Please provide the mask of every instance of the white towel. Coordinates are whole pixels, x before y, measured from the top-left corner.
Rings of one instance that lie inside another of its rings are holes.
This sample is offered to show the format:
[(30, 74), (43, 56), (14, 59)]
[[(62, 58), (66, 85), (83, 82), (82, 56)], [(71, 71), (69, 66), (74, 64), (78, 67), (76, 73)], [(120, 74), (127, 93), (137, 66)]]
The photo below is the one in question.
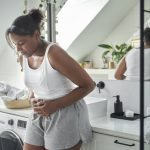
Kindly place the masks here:
[(4, 82), (0, 82), (0, 96), (5, 95), (7, 94), (8, 90), (10, 87), (9, 85)]
[(14, 97), (16, 98), (16, 95), (19, 90), (20, 89), (18, 89), (14, 87), (12, 87), (10, 86), (6, 94), (7, 96), (15, 98)]
[(27, 91), (23, 89), (24, 90), (21, 90), (17, 91), (16, 95), (16, 99), (21, 100), (27, 99), (28, 97), (28, 92)]
[(2, 100), (8, 100), (6, 101), (17, 100), (21, 100), (29, 98), (28, 97), (28, 92), (27, 91), (23, 89), (24, 90), (21, 90), (17, 88), (3, 82), (0, 82), (0, 96)]

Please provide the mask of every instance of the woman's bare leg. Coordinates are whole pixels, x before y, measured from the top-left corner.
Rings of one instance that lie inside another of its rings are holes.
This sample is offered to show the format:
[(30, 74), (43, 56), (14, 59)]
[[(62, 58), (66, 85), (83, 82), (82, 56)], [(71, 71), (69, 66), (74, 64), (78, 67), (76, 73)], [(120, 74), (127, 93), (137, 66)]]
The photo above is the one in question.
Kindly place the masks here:
[(37, 146), (25, 143), (23, 147), (23, 150), (44, 150), (46, 149), (42, 146)]
[(79, 141), (78, 144), (77, 144), (71, 148), (67, 149), (64, 150), (80, 150), (82, 143), (82, 141)]

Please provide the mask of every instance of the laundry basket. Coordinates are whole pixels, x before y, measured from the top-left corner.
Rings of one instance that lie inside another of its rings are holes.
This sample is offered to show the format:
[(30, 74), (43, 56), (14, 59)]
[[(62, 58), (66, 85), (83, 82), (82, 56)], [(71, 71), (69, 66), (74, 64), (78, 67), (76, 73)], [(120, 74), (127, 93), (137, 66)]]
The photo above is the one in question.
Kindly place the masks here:
[(23, 99), (25, 100), (10, 100), (12, 101), (3, 100), (4, 103), (7, 108), (13, 109), (26, 108), (31, 107), (30, 101), (27, 99)]

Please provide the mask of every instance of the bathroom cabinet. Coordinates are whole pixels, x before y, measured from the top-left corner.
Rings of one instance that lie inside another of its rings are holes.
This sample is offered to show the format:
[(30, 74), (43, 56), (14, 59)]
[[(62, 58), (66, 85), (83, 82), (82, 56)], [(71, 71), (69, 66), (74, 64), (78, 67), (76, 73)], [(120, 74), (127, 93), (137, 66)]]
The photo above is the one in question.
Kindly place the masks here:
[[(140, 144), (139, 146), (139, 141), (132, 140), (120, 137), (113, 136), (104, 134), (96, 133), (94, 133), (94, 137), (93, 141), (89, 144), (84, 145), (81, 150), (137, 150), (141, 149), (139, 148)], [(144, 147), (145, 147), (144, 150), (150, 150), (150, 146), (149, 144), (145, 144)]]
[[(85, 146), (87, 147), (82, 146), (84, 147), (80, 150), (137, 150), (141, 149), (139, 148), (140, 144), (139, 146), (139, 141), (137, 141), (133, 140), (120, 137), (113, 136), (99, 133), (95, 133), (94, 131), (94, 138), (92, 142), (88, 145)], [(150, 150), (150, 145), (146, 144), (145, 145), (145, 149), (143, 150)]]
[(99, 149), (104, 150), (138, 150), (139, 148), (139, 143), (138, 141), (130, 140), (118, 137), (107, 135), (96, 133), (94, 133), (93, 150), (101, 150)]

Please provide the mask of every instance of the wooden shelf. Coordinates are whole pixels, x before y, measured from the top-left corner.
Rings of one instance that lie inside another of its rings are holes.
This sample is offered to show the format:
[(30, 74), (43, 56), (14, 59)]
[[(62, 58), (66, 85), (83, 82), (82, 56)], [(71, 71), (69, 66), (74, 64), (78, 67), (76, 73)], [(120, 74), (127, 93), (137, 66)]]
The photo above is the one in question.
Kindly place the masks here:
[(115, 69), (85, 69), (88, 74), (93, 78), (106, 79), (111, 79), (109, 80), (113, 79), (114, 81), (114, 77)]

